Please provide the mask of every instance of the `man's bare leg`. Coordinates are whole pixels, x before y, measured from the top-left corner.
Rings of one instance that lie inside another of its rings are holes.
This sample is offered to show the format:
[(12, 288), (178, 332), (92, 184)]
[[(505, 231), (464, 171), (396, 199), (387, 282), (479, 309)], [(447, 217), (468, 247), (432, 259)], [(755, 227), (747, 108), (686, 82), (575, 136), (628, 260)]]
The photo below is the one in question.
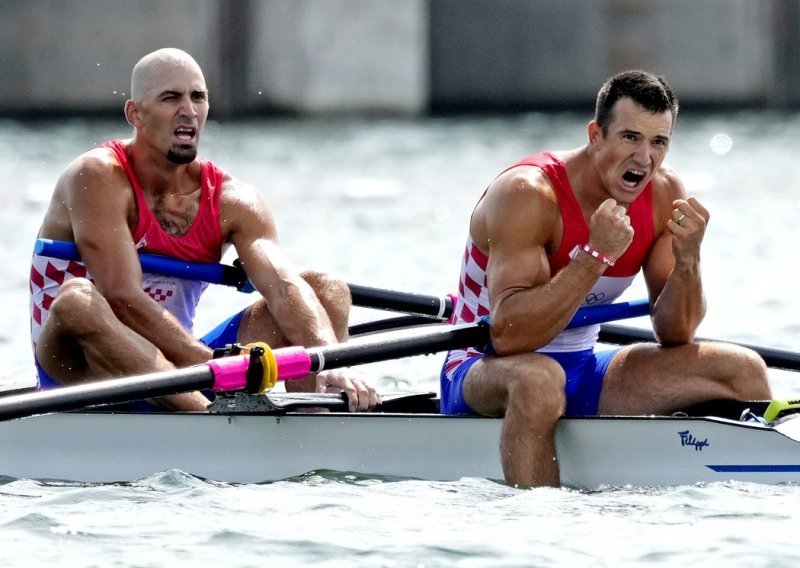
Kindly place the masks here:
[(464, 383), (464, 399), (471, 408), (483, 415), (505, 417), (500, 444), (501, 460), (506, 482), (515, 486), (531, 487), (536, 486), (559, 486), (559, 476), (554, 437), (555, 426), (565, 409), (564, 387), (566, 378), (563, 369), (551, 358), (535, 354), (525, 354), (508, 357), (485, 357), (470, 369)]
[[(71, 385), (115, 377), (121, 377), (175, 369), (157, 348), (118, 320), (107, 302), (90, 281), (77, 277), (64, 283), (50, 308), (50, 313), (41, 330), (37, 344), (36, 356), (39, 363), (50, 376), (66, 385)], [(210, 403), (201, 393), (194, 392), (155, 398), (154, 403), (172, 410), (203, 410)]]
[(669, 413), (703, 401), (714, 399), (764, 400), (771, 398), (766, 366), (760, 356), (750, 350), (730, 344), (714, 342), (703, 342), (673, 347), (661, 347), (653, 343), (633, 345), (622, 349), (613, 359), (604, 378), (598, 411), (603, 414), (632, 414)]

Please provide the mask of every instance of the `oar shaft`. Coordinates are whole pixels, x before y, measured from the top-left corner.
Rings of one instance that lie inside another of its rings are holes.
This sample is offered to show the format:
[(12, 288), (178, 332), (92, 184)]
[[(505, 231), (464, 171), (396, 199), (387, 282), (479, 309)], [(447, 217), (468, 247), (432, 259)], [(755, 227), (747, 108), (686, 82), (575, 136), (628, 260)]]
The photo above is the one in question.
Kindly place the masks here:
[(427, 316), (439, 319), (447, 319), (453, 311), (454, 301), (453, 297), (449, 295), (443, 297), (399, 292), (391, 290), (368, 287), (349, 283), (353, 304), (363, 307), (398, 311)]
[[(0, 421), (45, 413), (75, 410), (92, 406), (112, 404), (176, 394), (195, 390), (212, 389), (220, 391), (238, 390), (248, 386), (248, 371), (253, 353), (211, 360), (204, 364), (191, 367), (118, 379), (109, 379), (77, 386), (67, 386), (51, 390), (0, 397)], [(468, 347), (480, 349), (490, 340), (489, 325), (482, 321), (477, 323), (455, 325), (442, 324), (411, 331), (402, 331), (376, 335), (369, 341), (352, 341), (348, 343), (316, 348), (291, 347), (273, 350), (279, 381), (304, 377), (310, 373), (350, 366)], [(576, 326), (640, 315), (641, 302), (628, 302), (618, 307), (611, 305), (581, 308), (572, 319)]]
[(580, 308), (573, 317), (566, 327), (566, 329), (570, 329), (622, 319), (628, 319), (643, 316), (649, 314), (649, 302), (645, 299), (641, 299)]
[(426, 316), (405, 315), (382, 319), (351, 325), (348, 330), (351, 337), (395, 329), (399, 329), (441, 323), (443, 321)]
[(111, 379), (75, 386), (70, 386), (9, 396), (0, 398), (0, 421), (46, 413), (76, 410), (93, 406), (115, 404), (197, 390), (212, 388), (214, 384), (214, 374), (206, 365), (170, 371), (117, 379)]
[[(647, 315), (649, 311), (649, 302), (645, 299), (641, 299), (579, 309), (576, 314), (566, 327), (568, 329), (614, 320), (628, 319)], [(377, 320), (351, 325), (349, 329), (350, 337), (395, 329), (407, 328), (432, 324), (441, 323), (441, 321), (427, 316), (404, 315), (395, 317)]]
[[(280, 379), (303, 377), (307, 373), (416, 355), (427, 354), (464, 347), (471, 347), (481, 350), (490, 342), (489, 325), (481, 322), (475, 324), (447, 325), (443, 324), (406, 335), (385, 334), (382, 341), (379, 334), (374, 341), (352, 342), (320, 348), (312, 348), (299, 352), (303, 348), (289, 348), (276, 351)], [(568, 329), (622, 319), (642, 316), (649, 312), (649, 304), (645, 299), (626, 302), (579, 308), (567, 326)]]
[[(599, 338), (603, 342), (621, 345), (627, 345), (640, 342), (652, 342), (657, 341), (652, 331), (641, 329), (635, 329), (616, 325), (606, 324), (601, 326)], [(759, 354), (764, 360), (767, 366), (775, 368), (800, 371), (800, 353), (749, 344), (729, 342), (752, 350)], [(706, 338), (696, 338), (696, 341), (720, 341)]]
[(389, 337), (383, 341), (359, 344), (355, 342), (308, 350), (310, 356), (313, 362), (314, 370), (319, 371), (418, 355), (426, 355), (457, 348), (472, 347), (481, 350), (489, 341), (489, 326), (484, 324), (465, 324), (458, 326), (442, 325), (441, 329), (426, 329), (423, 334), (404, 337)]
[[(139, 253), (140, 261), (143, 271), (170, 276), (236, 287), (240, 291), (248, 293), (254, 291), (243, 269), (239, 267), (216, 263), (206, 263), (183, 261), (176, 259), (153, 254)], [(80, 261), (81, 259), (77, 246), (72, 242), (47, 239), (37, 239), (34, 250), (36, 254), (67, 260)]]
[[(242, 292), (248, 293), (256, 291), (241, 267), (215, 263), (203, 263), (183, 261), (163, 256), (145, 253), (138, 253), (143, 271), (147, 272), (223, 285), (233, 286)], [(453, 309), (453, 296), (440, 297), (402, 292), (353, 284), (348, 284), (354, 305), (370, 308), (405, 312), (447, 320)], [(40, 255), (67, 260), (80, 260), (79, 252), (75, 243), (48, 239), (38, 239), (35, 244), (35, 252)]]

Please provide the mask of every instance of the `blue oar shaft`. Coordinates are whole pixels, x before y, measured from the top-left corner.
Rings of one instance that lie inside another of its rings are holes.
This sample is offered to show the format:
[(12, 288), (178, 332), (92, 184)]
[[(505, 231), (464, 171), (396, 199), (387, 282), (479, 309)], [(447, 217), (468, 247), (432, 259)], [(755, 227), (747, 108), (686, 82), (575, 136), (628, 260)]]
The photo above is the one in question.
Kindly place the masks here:
[[(146, 253), (138, 253), (143, 271), (211, 283), (233, 286), (242, 292), (248, 293), (256, 291), (241, 267), (217, 263), (203, 263), (183, 261), (168, 257)], [(354, 305), (370, 308), (406, 312), (441, 319), (447, 319), (453, 311), (453, 300), (451, 296), (437, 297), (364, 286), (348, 283)], [(35, 254), (67, 260), (81, 261), (78, 249), (74, 242), (60, 241), (48, 239), (38, 239), (35, 244)]]
[[(233, 286), (243, 292), (250, 292), (254, 291), (243, 270), (238, 267), (216, 263), (208, 263), (190, 262), (148, 253), (138, 253), (143, 271), (170, 276), (201, 281), (209, 283)], [(80, 261), (81, 259), (77, 246), (72, 242), (43, 239), (37, 239), (34, 250), (36, 254), (67, 260)]]
[[(236, 287), (241, 292), (249, 293), (256, 291), (241, 267), (215, 263), (203, 263), (183, 261), (163, 256), (145, 253), (138, 253), (143, 271), (165, 275)], [(423, 295), (349, 284), (353, 304), (362, 307), (407, 312), (446, 320), (453, 311), (453, 301), (451, 296), (440, 297)], [(81, 259), (77, 246), (73, 242), (39, 239), (35, 243), (35, 254), (76, 261)]]
[(578, 310), (566, 327), (566, 329), (569, 329), (623, 319), (628, 319), (648, 315), (649, 313), (649, 302), (645, 299), (636, 300), (612, 303), (603, 305), (583, 307)]
[[(349, 284), (354, 305), (371, 308), (405, 312), (431, 317), (435, 321), (448, 318), (453, 311), (454, 301), (452, 296), (431, 296), (370, 287), (353, 284)], [(240, 267), (215, 263), (202, 263), (183, 261), (154, 254), (140, 253), (139, 256), (143, 271), (177, 277), (233, 286), (244, 292), (251, 292), (255, 290)], [(608, 321), (638, 317), (648, 314), (649, 308), (647, 300), (636, 300), (579, 309), (567, 328), (584, 326)], [(41, 255), (68, 260), (81, 260), (76, 243), (46, 239), (37, 239), (34, 252)]]

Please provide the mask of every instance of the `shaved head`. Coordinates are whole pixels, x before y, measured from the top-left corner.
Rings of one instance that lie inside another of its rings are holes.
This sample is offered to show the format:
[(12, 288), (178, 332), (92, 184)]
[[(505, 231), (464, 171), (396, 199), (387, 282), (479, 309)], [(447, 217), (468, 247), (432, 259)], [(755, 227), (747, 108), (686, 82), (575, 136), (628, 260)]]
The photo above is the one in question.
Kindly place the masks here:
[(169, 82), (169, 78), (177, 67), (197, 74), (205, 89), (205, 80), (201, 68), (189, 54), (181, 50), (173, 48), (165, 48), (153, 52), (140, 59), (134, 67), (131, 77), (131, 100), (142, 103), (148, 96), (152, 96), (160, 90), (164, 84)]

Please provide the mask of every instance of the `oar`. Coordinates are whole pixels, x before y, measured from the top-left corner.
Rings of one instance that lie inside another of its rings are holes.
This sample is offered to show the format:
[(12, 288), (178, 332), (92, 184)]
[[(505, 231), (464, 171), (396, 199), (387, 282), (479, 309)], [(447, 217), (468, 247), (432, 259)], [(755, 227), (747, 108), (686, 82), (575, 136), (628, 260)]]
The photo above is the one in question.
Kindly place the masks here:
[[(652, 331), (608, 324), (603, 324), (600, 329), (599, 340), (606, 343), (625, 345), (641, 342), (652, 342), (657, 341)], [(754, 345), (741, 343), (735, 344), (755, 351), (763, 358), (767, 366), (775, 368), (800, 371), (800, 353)], [(696, 341), (719, 341), (706, 338), (696, 338)]]
[[(405, 312), (440, 319), (447, 319), (453, 311), (453, 296), (433, 296), (402, 292), (353, 284), (348, 284), (354, 305), (370, 308)], [(139, 253), (142, 269), (147, 272), (223, 285), (233, 286), (242, 292), (248, 293), (256, 291), (241, 267), (217, 263), (203, 263), (182, 261), (172, 258), (146, 253)], [(43, 256), (76, 261), (80, 260), (79, 252), (75, 243), (48, 239), (37, 239), (34, 249), (35, 253)]]
[[(113, 404), (197, 390), (211, 389), (221, 391), (246, 389), (251, 392), (263, 391), (263, 362), (252, 354), (220, 358), (192, 367), (117, 379), (111, 379), (75, 386), (66, 386), (49, 390), (0, 397), (0, 421), (46, 413), (81, 409), (92, 406)], [(288, 347), (272, 351), (276, 380), (290, 380), (304, 377), (314, 372), (466, 347), (481, 349), (489, 342), (489, 325), (482, 321), (477, 323), (456, 325), (440, 324), (411, 332), (404, 330), (378, 334), (368, 340), (361, 339), (331, 346), (314, 348)], [(641, 303), (631, 302), (615, 306), (588, 307), (579, 309), (569, 326), (585, 325), (623, 317), (632, 317), (642, 311)]]
[[(213, 360), (191, 367), (122, 378), (104, 380), (76, 386), (66, 386), (49, 390), (8, 396), (0, 398), (0, 420), (5, 420), (52, 412), (75, 410), (92, 406), (113, 404), (197, 390), (233, 391), (247, 388), (251, 392), (263, 392), (261, 374), (263, 367), (253, 355), (237, 355)], [(288, 347), (272, 351), (278, 380), (291, 380), (305, 377), (310, 373), (416, 355), (429, 354), (454, 348), (469, 347), (482, 348), (488, 341), (489, 329), (485, 322), (458, 326), (443, 324), (434, 328), (425, 328), (422, 333), (394, 332), (382, 334), (369, 341), (353, 342), (318, 348)]]
[(375, 320), (367, 322), (350, 325), (348, 331), (350, 337), (373, 333), (405, 328), (442, 323), (442, 320), (438, 320), (430, 317), (424, 316), (405, 315), (400, 316)]
[[(153, 254), (139, 253), (142, 269), (147, 272), (217, 284), (232, 286), (243, 292), (248, 293), (255, 290), (241, 267), (215, 263), (190, 262)], [(36, 254), (65, 260), (80, 261), (81, 257), (74, 242), (62, 241), (47, 239), (37, 239), (34, 248)]]

